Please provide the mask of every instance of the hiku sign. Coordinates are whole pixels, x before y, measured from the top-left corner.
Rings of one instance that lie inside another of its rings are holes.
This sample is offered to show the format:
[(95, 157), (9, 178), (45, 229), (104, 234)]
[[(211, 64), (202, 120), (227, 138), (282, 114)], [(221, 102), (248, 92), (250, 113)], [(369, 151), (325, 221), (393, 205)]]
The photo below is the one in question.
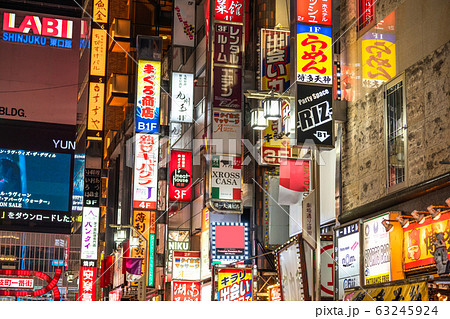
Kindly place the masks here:
[(200, 280), (200, 261), (201, 255), (200, 251), (173, 251), (173, 262), (172, 277), (175, 281), (176, 279), (183, 280)]
[(297, 22), (302, 23), (307, 23), (323, 25), (331, 25), (332, 21), (332, 0), (297, 0)]
[(228, 200), (241, 200), (241, 156), (212, 155), (211, 176), (211, 199)]
[(332, 101), (333, 96), (331, 87), (320, 86), (316, 86), (297, 84), (297, 144), (303, 144), (308, 140), (312, 140), (316, 145), (327, 146), (333, 146), (333, 140)]
[(252, 284), (252, 268), (224, 268), (218, 270), (218, 301), (252, 301), (252, 291), (253, 293)]
[(160, 103), (160, 88), (161, 66), (161, 62), (157, 61), (149, 61), (139, 60), (138, 64), (137, 87), (136, 110), (136, 132), (155, 133), (159, 133)]
[(235, 25), (223, 23), (216, 23), (215, 26), (214, 53), (214, 62), (229, 65), (234, 65), (238, 66), (242, 65), (242, 54), (243, 32), (243, 25)]
[(243, 0), (215, 0), (215, 8), (214, 21), (222, 21), (242, 23), (243, 19), (244, 11)]
[(191, 199), (191, 190), (192, 162), (192, 152), (180, 151), (172, 150), (170, 157), (170, 172), (169, 195), (169, 201), (174, 201), (189, 202)]
[(11, 278), (1, 277), (0, 280), (0, 288), (14, 288), (29, 289), (33, 289), (34, 287), (34, 279), (32, 278)]
[(81, 252), (81, 260), (97, 260), (98, 238), (99, 224), (99, 220), (100, 208), (96, 207), (83, 207), (82, 235)]
[(241, 79), (242, 75), (242, 70), (239, 68), (234, 68), (218, 66), (214, 66), (214, 73), (213, 106), (215, 107), (237, 109), (241, 109), (242, 99), (241, 93), (242, 89), (242, 83)]
[(172, 98), (170, 122), (192, 123), (193, 119), (193, 103), (194, 81), (193, 74), (189, 73), (183, 73), (173, 72), (172, 77)]
[(80, 277), (79, 281), (80, 285), (79, 292), (79, 296), (78, 301), (95, 301), (95, 297), (97, 274), (96, 276), (97, 268), (95, 267), (80, 267)]
[(313, 26), (309, 25), (297, 24), (297, 82), (304, 82), (332, 85), (332, 73), (333, 69), (332, 60), (332, 32), (331, 27)]
[(42, 17), (35, 15), (30, 15), (20, 16), (16, 13), (3, 12), (2, 35), (3, 41), (22, 43), (33, 44), (43, 46), (47, 45), (51, 47), (56, 47), (72, 49), (72, 39), (74, 26), (74, 22), (70, 20), (60, 19), (48, 17)]
[(172, 281), (172, 301), (201, 301), (201, 282), (177, 281)]
[(249, 236), (247, 224), (241, 223), (219, 222), (212, 222), (211, 227), (212, 253), (212, 259), (222, 261), (225, 263), (248, 258), (249, 254)]
[(261, 72), (261, 90), (272, 90), (282, 93), (290, 87), (290, 44), (289, 39), (290, 35), (290, 31), (282, 31), (266, 29), (261, 29), (261, 56), (260, 60), (261, 64), (260, 68)]
[(157, 197), (157, 181), (158, 159), (159, 136), (155, 134), (147, 134), (137, 133), (135, 143), (135, 155), (134, 178), (134, 187), (133, 208), (152, 209), (156, 209)]

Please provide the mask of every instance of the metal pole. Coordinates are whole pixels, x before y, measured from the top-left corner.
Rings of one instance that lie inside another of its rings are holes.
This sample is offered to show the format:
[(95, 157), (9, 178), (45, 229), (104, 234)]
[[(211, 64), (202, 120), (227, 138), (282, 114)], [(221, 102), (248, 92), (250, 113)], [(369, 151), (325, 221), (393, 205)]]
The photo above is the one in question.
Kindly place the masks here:
[(321, 249), (320, 244), (320, 165), (319, 167), (320, 152), (316, 147), (313, 152), (314, 156), (314, 172), (313, 179), (314, 177), (315, 200), (315, 224), (316, 244), (314, 268), (314, 276), (315, 280), (314, 289), (315, 301), (320, 301), (321, 286), (320, 269), (321, 265), (320, 258), (320, 253)]

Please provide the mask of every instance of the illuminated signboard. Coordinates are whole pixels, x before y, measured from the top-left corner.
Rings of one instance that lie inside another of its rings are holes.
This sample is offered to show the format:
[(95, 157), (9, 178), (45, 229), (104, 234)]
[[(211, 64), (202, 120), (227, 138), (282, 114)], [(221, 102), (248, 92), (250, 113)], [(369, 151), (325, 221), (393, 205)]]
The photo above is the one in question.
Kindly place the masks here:
[(92, 18), (94, 22), (103, 23), (108, 23), (108, 0), (94, 0), (92, 6), (93, 4), (93, 11)]
[(297, 0), (297, 22), (302, 23), (307, 23), (325, 25), (331, 25), (332, 21), (332, 0)]
[(178, 0), (174, 0), (173, 29), (173, 45), (178, 46), (184, 46), (195, 47), (194, 39), (195, 40), (195, 1)]
[(172, 99), (170, 122), (175, 122), (192, 123), (193, 119), (193, 105), (194, 101), (193, 97), (194, 89), (194, 79), (193, 74), (187, 73), (181, 73), (173, 72), (172, 77)]
[(201, 281), (211, 276), (210, 266), (209, 247), (209, 232), (210, 234), (209, 227), (209, 213), (210, 213), (208, 208), (204, 208), (202, 211), (202, 221), (200, 241), (201, 261)]
[(172, 273), (173, 257), (173, 251), (177, 250), (178, 251), (189, 251), (190, 247), (190, 234), (189, 230), (169, 230), (168, 235), (167, 257), (166, 264), (166, 268), (168, 273)]
[(410, 270), (418, 267), (434, 265), (435, 261), (434, 256), (436, 236), (437, 233), (444, 233), (444, 240), (450, 259), (450, 214), (442, 214), (438, 220), (426, 219), (422, 224), (412, 223), (407, 227), (403, 229), (404, 233), (404, 241), (403, 248), (404, 264), (405, 270)]
[(97, 260), (98, 240), (99, 225), (99, 221), (100, 209), (97, 207), (83, 207), (83, 215), (82, 232), (81, 255), (81, 260)]
[(371, 26), (375, 21), (375, 4), (376, 0), (358, 0), (358, 30), (361, 30), (367, 26)]
[(82, 212), (83, 200), (84, 181), (85, 159), (85, 154), (75, 154), (74, 159), (74, 173), (73, 184), (72, 207), (72, 211)]
[(242, 70), (239, 68), (235, 68), (219, 66), (214, 66), (214, 79), (213, 102), (213, 106), (216, 107), (224, 108), (241, 109), (242, 99)]
[(92, 28), (91, 54), (91, 64), (90, 69), (91, 75), (98, 76), (105, 76), (106, 70), (106, 55), (108, 39), (108, 36), (105, 30)]
[(159, 133), (160, 108), (160, 86), (161, 66), (161, 62), (157, 61), (149, 61), (139, 60), (138, 64), (137, 87), (136, 122), (136, 132), (151, 133)]
[(188, 202), (191, 200), (192, 164), (192, 152), (181, 151), (171, 150), (170, 169), (169, 192), (169, 201), (175, 201)]
[(241, 154), (241, 135), (242, 127), (241, 112), (237, 112), (221, 110), (214, 110), (213, 113), (212, 126), (213, 124), (213, 137), (214, 145), (216, 153), (231, 154)]
[(80, 267), (79, 286), (80, 286), (79, 291), (79, 296), (78, 301), (95, 301), (95, 296), (97, 276), (97, 267)]
[(218, 270), (218, 301), (253, 301), (253, 277), (251, 268), (224, 268)]
[(137, 133), (135, 137), (135, 154), (134, 177), (134, 187), (133, 208), (152, 209), (156, 209), (157, 199), (157, 184), (158, 158), (159, 136), (155, 134), (147, 134)]
[(364, 259), (364, 285), (377, 284), (391, 281), (390, 275), (391, 271), (390, 270), (391, 264), (390, 253), (391, 255), (389, 233), (385, 231), (385, 230), (381, 223), (384, 219), (389, 220), (389, 213), (387, 213), (378, 217), (364, 221), (363, 226), (363, 235), (364, 239), (363, 243)]
[(213, 59), (215, 63), (220, 63), (228, 65), (234, 65), (238, 66), (242, 65), (242, 59), (243, 27), (242, 25), (233, 25), (225, 23), (215, 23), (214, 55)]
[(241, 200), (241, 156), (212, 155), (211, 176), (211, 198), (215, 199), (225, 200), (229, 199), (236, 200)]
[(396, 73), (396, 57), (395, 34), (367, 32), (362, 38), (362, 69), (363, 87), (371, 88), (375, 88), (395, 77)]
[(225, 263), (229, 262), (233, 262), (237, 260), (247, 259), (249, 255), (249, 236), (247, 224), (241, 223), (212, 222), (211, 225), (212, 253), (212, 259), (219, 260)]
[(347, 293), (343, 299), (345, 301), (429, 301), (429, 296), (428, 283), (423, 281), (414, 283), (395, 285), (390, 284), (382, 287), (356, 289)]
[(268, 292), (268, 300), (271, 301), (281, 301), (281, 290), (279, 284), (270, 286), (267, 288)]
[(214, 17), (215, 21), (224, 21), (242, 23), (243, 19), (244, 11), (243, 0), (215, 0), (215, 13)]
[(290, 157), (292, 152), (290, 145), (290, 138), (284, 135), (284, 136), (280, 138), (277, 136), (281, 133), (281, 129), (278, 124), (278, 121), (269, 120), (268, 125), (262, 132), (261, 137), (262, 141), (261, 154), (261, 164), (271, 164), (280, 165), (280, 157)]
[(0, 277), (0, 288), (14, 288), (33, 289), (34, 287), (34, 279), (32, 278), (14, 278)]
[(297, 81), (302, 82), (332, 85), (332, 73), (333, 69), (332, 62), (332, 32), (331, 27), (314, 26), (299, 24), (297, 24)]
[(105, 84), (101, 83), (89, 82), (89, 94), (88, 117), (88, 122), (87, 127), (88, 131), (91, 131), (89, 135), (92, 136), (101, 137), (103, 133), (103, 122), (104, 104), (104, 100)]
[(172, 301), (201, 301), (201, 282), (177, 281), (172, 281)]
[(183, 280), (200, 280), (200, 251), (173, 251), (173, 260), (172, 277), (175, 281), (176, 279)]

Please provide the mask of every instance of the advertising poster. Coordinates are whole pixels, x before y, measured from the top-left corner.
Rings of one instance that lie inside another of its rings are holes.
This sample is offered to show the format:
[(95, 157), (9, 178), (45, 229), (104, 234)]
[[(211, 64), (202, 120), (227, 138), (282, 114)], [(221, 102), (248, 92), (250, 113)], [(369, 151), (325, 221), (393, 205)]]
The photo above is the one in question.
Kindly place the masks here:
[(221, 200), (241, 200), (241, 156), (212, 155), (211, 176), (211, 198)]
[(211, 223), (212, 253), (212, 259), (219, 260), (224, 263), (231, 262), (248, 258), (249, 254), (249, 239), (248, 226), (242, 223), (226, 223), (215, 222)]
[(189, 251), (190, 247), (190, 243), (189, 238), (190, 238), (190, 234), (189, 230), (168, 230), (168, 242), (167, 253), (166, 268), (168, 273), (172, 273), (173, 257), (173, 251)]
[(336, 296), (337, 300), (342, 300), (344, 296), (344, 289), (360, 286), (360, 251), (359, 228), (359, 224), (355, 223), (336, 230), (337, 246), (335, 249), (335, 261), (337, 265), (337, 272), (336, 281), (337, 279)]
[(173, 45), (178, 46), (182, 46), (195, 47), (195, 1), (187, 0), (174, 0), (174, 11), (173, 18), (174, 16), (173, 31)]
[(332, 0), (297, 0), (297, 22), (302, 23), (306, 23), (324, 25), (331, 25), (332, 21)]
[(149, 133), (159, 133), (160, 106), (160, 86), (161, 66), (161, 62), (157, 61), (151, 61), (139, 60), (138, 63), (136, 107), (136, 132)]
[(301, 270), (300, 249), (298, 241), (295, 241), (285, 247), (277, 253), (278, 265), (279, 279), (281, 288), (282, 298), (283, 301), (299, 301), (304, 300), (304, 291), (306, 290), (304, 286), (305, 279), (303, 277), (304, 275)]
[(180, 151), (172, 150), (170, 157), (170, 169), (169, 192), (169, 201), (173, 201), (188, 202), (191, 200), (191, 189), (192, 161), (192, 152)]
[(242, 70), (239, 68), (235, 68), (219, 66), (214, 66), (213, 70), (214, 76), (213, 102), (213, 106), (220, 108), (241, 109), (242, 101)]
[(361, 43), (362, 43), (362, 71), (363, 87), (370, 88), (377, 88), (382, 84), (390, 80), (396, 76), (396, 57), (395, 34), (369, 32), (363, 35)]
[(297, 24), (297, 81), (302, 82), (331, 85), (332, 83), (333, 60), (332, 49), (332, 34), (331, 27), (314, 26), (299, 24)]
[(78, 301), (96, 301), (95, 296), (97, 276), (97, 267), (80, 267), (79, 290), (79, 296)]
[(193, 123), (193, 111), (194, 107), (193, 104), (194, 82), (194, 78), (193, 74), (189, 73), (184, 73), (172, 72), (172, 88), (171, 101), (172, 99), (170, 118), (170, 122)]
[(214, 62), (227, 65), (233, 65), (238, 66), (242, 65), (242, 54), (243, 32), (243, 26), (223, 23), (215, 23), (214, 55)]
[(242, 23), (245, 9), (243, 5), (243, 0), (215, 0), (215, 8), (214, 21), (222, 21)]
[(157, 199), (157, 184), (158, 158), (159, 136), (156, 134), (145, 134), (137, 133), (135, 136), (135, 150), (134, 177), (133, 208), (150, 209), (156, 209)]
[(81, 250), (81, 260), (97, 260), (98, 241), (99, 223), (100, 208), (96, 207), (83, 207), (82, 237)]
[(357, 289), (351, 292), (345, 293), (344, 301), (428, 301), (429, 299), (428, 285), (427, 282), (416, 282), (418, 283), (410, 284), (397, 285), (374, 288)]
[(381, 223), (384, 219), (389, 220), (389, 213), (387, 213), (378, 217), (364, 221), (363, 224), (363, 236), (364, 240), (363, 244), (364, 260), (364, 284), (367, 285), (383, 283), (391, 281), (390, 274), (391, 273), (390, 244), (389, 233), (385, 231), (385, 230)]
[(405, 270), (410, 270), (418, 267), (429, 266), (435, 264), (434, 254), (435, 250), (435, 242), (437, 238), (437, 234), (441, 234), (443, 240), (446, 246), (449, 258), (450, 260), (450, 214), (442, 214), (438, 220), (426, 219), (422, 224), (412, 223), (407, 227), (403, 229), (404, 233), (404, 243), (403, 247), (404, 264)]
[(172, 301), (201, 301), (201, 282), (177, 281), (172, 281)]
[(333, 129), (332, 102), (333, 96), (331, 87), (321, 86), (316, 86), (297, 84), (297, 144), (304, 144), (306, 141), (311, 140), (317, 145), (328, 146), (333, 146)]
[(172, 280), (190, 280), (195, 281), (200, 280), (200, 251), (173, 251), (173, 259)]
[(282, 93), (286, 91), (290, 86), (290, 31), (283, 31), (267, 29), (261, 29), (261, 56), (260, 60), (261, 82), (261, 90), (272, 90)]
[(253, 289), (252, 285), (253, 285), (252, 268), (224, 268), (218, 270), (218, 301), (252, 301), (253, 299), (252, 293)]
[(242, 151), (241, 150), (241, 142), (242, 120), (241, 112), (237, 112), (220, 110), (214, 110), (213, 113), (212, 126), (213, 124), (213, 137), (214, 145), (216, 153), (233, 154), (240, 155)]

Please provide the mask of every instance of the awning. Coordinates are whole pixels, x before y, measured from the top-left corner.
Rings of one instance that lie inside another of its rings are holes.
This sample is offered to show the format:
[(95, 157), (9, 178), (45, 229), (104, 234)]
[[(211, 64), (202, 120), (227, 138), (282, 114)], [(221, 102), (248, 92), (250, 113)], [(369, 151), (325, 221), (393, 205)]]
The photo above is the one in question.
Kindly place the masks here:
[(427, 301), (429, 300), (427, 280), (421, 282), (398, 284), (387, 284), (375, 286), (359, 288), (345, 291), (344, 301)]

